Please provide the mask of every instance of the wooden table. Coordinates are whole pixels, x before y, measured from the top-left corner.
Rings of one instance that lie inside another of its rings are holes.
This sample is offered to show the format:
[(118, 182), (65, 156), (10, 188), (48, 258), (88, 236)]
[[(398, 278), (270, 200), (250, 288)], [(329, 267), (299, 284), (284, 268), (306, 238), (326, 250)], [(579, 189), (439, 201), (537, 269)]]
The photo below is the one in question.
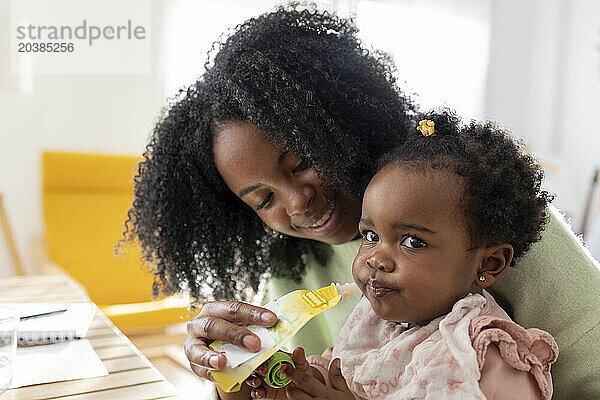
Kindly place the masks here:
[[(36, 385), (9, 390), (0, 396), (0, 400), (27, 399), (112, 399), (177, 399), (177, 391), (147, 359), (110, 321), (102, 312), (98, 310), (86, 336), (109, 372), (108, 376)], [(35, 276), (13, 277), (0, 280), (0, 302), (91, 302), (83, 289), (69, 277), (62, 275), (33, 275)]]

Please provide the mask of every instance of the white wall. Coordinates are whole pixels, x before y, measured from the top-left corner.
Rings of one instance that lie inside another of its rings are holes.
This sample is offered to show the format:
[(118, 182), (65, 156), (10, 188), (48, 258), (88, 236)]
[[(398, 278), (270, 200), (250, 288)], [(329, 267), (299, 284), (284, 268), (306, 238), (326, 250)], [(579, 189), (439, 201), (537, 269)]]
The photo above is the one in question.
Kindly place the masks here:
[(584, 203), (594, 166), (600, 164), (600, 128), (595, 120), (600, 108), (600, 2), (593, 0), (498, 0), (493, 2), (491, 13), (492, 18), (490, 52), (486, 101), (486, 117), (497, 121), (525, 139), (530, 150), (541, 157), (548, 168), (548, 188), (556, 194), (555, 204), (567, 212), (573, 219), (574, 229), (579, 230)]
[[(567, 15), (568, 29), (566, 33), (567, 46), (564, 56), (565, 63), (563, 88), (564, 104), (558, 112), (561, 116), (561, 144), (567, 164), (573, 166), (566, 179), (573, 182), (573, 186), (567, 189), (573, 196), (573, 205), (579, 207), (577, 217), (581, 217), (584, 202), (583, 195), (588, 189), (594, 167), (600, 166), (600, 125), (597, 120), (600, 115), (600, 2), (596, 0), (579, 0), (569, 2), (571, 8)], [(600, 219), (600, 197), (596, 197), (595, 217)], [(596, 239), (596, 249), (600, 250), (600, 235)], [(600, 251), (594, 254), (600, 260)]]
[[(141, 154), (163, 103), (163, 78), (161, 53), (163, 21), (161, 17), (164, 2), (152, 0), (152, 72), (148, 74), (97, 75), (75, 74), (50, 75), (36, 74), (25, 78), (10, 74), (8, 47), (8, 14), (5, 2), (0, 9), (1, 28), (0, 67), (0, 190), (4, 195), (6, 209), (16, 238), (17, 246), (27, 270), (31, 272), (33, 267), (30, 258), (29, 237), (43, 232), (41, 204), (41, 151), (50, 150), (126, 154)], [(0, 277), (8, 275), (12, 269), (4, 242), (0, 237)]]
[(393, 59), (397, 68), (398, 83), (404, 92), (412, 95), (414, 99), (425, 110), (447, 106), (455, 110), (464, 120), (481, 119), (484, 115), (484, 97), (489, 55), (490, 31), (490, 0), (418, 0), (384, 1), (362, 0), (357, 3), (357, 25), (360, 30), (359, 35), (365, 45), (387, 52)]

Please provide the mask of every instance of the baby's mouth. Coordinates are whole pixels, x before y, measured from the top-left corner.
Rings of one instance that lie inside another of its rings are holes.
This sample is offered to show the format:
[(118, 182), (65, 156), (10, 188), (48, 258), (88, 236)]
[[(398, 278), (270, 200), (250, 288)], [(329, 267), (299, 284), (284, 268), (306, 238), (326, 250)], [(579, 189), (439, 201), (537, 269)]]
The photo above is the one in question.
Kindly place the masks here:
[(397, 290), (386, 286), (380, 281), (375, 278), (370, 277), (366, 282), (365, 285), (367, 289), (373, 296), (378, 297), (382, 297), (386, 295), (396, 291)]

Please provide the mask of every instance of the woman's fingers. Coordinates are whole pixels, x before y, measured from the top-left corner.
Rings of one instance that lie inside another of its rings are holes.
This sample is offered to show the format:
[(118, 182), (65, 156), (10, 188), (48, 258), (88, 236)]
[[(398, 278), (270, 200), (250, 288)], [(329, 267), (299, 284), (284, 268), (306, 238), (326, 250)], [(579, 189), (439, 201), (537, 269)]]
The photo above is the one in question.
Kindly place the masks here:
[(214, 351), (209, 348), (204, 340), (188, 336), (184, 344), (184, 349), (186, 356), (190, 362), (196, 365), (212, 369), (221, 369), (225, 367), (226, 359), (224, 355)]
[[(250, 351), (257, 352), (260, 348), (260, 339), (249, 330), (237, 324), (250, 324), (266, 326), (271, 326), (275, 324), (277, 320), (275, 314), (266, 309), (239, 302), (222, 301), (207, 303), (203, 308), (197, 317), (187, 323), (188, 337), (209, 340), (219, 340), (245, 348)], [(195, 363), (195, 360), (191, 359), (189, 360)]]
[(196, 365), (190, 362), (190, 366), (192, 370), (199, 378), (210, 381), (214, 382), (214, 379), (209, 369), (202, 367)]
[[(261, 346), (259, 337), (246, 328), (216, 317), (208, 316), (199, 316), (188, 322), (187, 328), (189, 338), (198, 340), (202, 340), (208, 343), (216, 340), (220, 340), (227, 343), (231, 343), (235, 345), (246, 349), (250, 351), (255, 352), (259, 350)], [(190, 361), (196, 361), (190, 358)]]
[(277, 321), (277, 316), (270, 310), (260, 307), (241, 302), (231, 301), (215, 301), (206, 303), (199, 314), (199, 317), (208, 316), (223, 319), (230, 322), (257, 325), (267, 327), (273, 326)]
[[(195, 374), (199, 377), (206, 380), (214, 381), (213, 377), (208, 368), (219, 369), (225, 367), (226, 363), (225, 357), (208, 349), (203, 341), (199, 340), (195, 341), (188, 337), (184, 345), (185, 354), (190, 362), (190, 367)], [(192, 361), (193, 358), (196, 361)]]
[(252, 389), (251, 393), (251, 397), (254, 399), (277, 400), (288, 400), (286, 395), (285, 388), (275, 389), (264, 385), (257, 388)]
[(238, 346), (254, 352), (261, 349), (260, 339), (253, 332), (237, 324), (251, 324), (269, 327), (274, 325), (277, 321), (276, 315), (269, 310), (244, 303), (232, 301), (218, 301), (205, 304), (198, 316), (187, 323), (188, 337), (184, 345), (185, 353), (192, 369), (199, 377), (206, 379), (212, 379), (209, 369), (223, 369), (226, 365), (227, 361), (224, 355), (214, 351), (207, 347), (211, 341), (218, 340)]

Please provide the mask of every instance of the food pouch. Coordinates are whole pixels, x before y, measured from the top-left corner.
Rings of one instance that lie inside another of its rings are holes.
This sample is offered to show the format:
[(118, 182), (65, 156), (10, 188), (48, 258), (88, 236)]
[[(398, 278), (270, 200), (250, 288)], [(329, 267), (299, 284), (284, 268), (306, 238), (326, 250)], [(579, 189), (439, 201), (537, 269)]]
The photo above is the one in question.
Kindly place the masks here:
[(218, 352), (225, 352), (229, 362), (224, 369), (211, 371), (214, 381), (226, 392), (233, 392), (238, 391), (245, 379), (251, 375), (253, 371), (272, 356), (312, 318), (339, 303), (341, 299), (359, 293), (359, 289), (354, 283), (342, 285), (335, 283), (317, 290), (296, 290), (270, 302), (263, 307), (273, 311), (278, 317), (278, 323), (270, 328), (265, 328), (251, 325), (247, 327), (261, 338), (262, 348), (256, 353), (252, 353), (231, 344), (215, 341), (209, 347)]

